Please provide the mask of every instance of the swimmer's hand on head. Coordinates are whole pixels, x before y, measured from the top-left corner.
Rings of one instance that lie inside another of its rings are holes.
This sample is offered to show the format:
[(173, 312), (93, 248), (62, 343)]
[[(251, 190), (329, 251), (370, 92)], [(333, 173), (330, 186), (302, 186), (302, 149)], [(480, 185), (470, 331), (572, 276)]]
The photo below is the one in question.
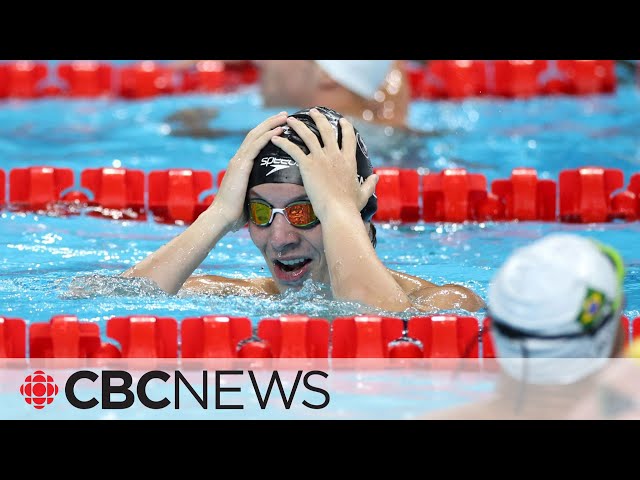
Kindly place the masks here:
[(323, 147), (317, 137), (303, 122), (294, 117), (289, 117), (286, 122), (301, 138), (309, 150), (308, 156), (299, 147), (283, 137), (273, 137), (272, 142), (293, 157), (298, 163), (303, 180), (306, 192), (314, 208), (314, 212), (323, 224), (333, 215), (343, 212), (347, 212), (360, 219), (360, 211), (374, 192), (379, 177), (375, 174), (370, 175), (362, 184), (358, 181), (356, 161), (356, 136), (352, 125), (344, 118), (339, 119), (342, 130), (342, 148), (339, 147), (335, 131), (325, 116), (315, 109), (311, 109), (310, 113), (322, 137)]
[(215, 199), (209, 208), (215, 210), (220, 217), (226, 219), (228, 231), (236, 231), (247, 223), (246, 213), (244, 208), (248, 182), (255, 158), (263, 147), (271, 140), (273, 136), (281, 134), (283, 130), (280, 125), (284, 124), (286, 119), (286, 112), (281, 112), (265, 121), (249, 132), (235, 155), (230, 161)]
[(294, 117), (289, 117), (286, 122), (301, 138), (309, 150), (309, 154), (287, 139), (280, 137), (272, 138), (272, 143), (286, 152), (298, 163), (306, 192), (321, 223), (324, 248), (328, 266), (332, 292), (336, 298), (356, 301), (390, 311), (403, 311), (412, 307), (418, 310), (432, 313), (439, 310), (460, 309), (476, 311), (485, 306), (481, 298), (465, 287), (451, 284), (439, 286), (417, 277), (387, 269), (376, 254), (368, 233), (370, 225), (363, 221), (360, 213), (374, 192), (378, 179), (378, 175), (370, 174), (361, 184), (357, 175), (356, 146), (358, 141), (354, 128), (345, 118), (341, 118), (342, 144), (340, 148), (335, 131), (325, 116), (315, 109), (311, 109), (310, 114), (321, 136), (322, 145), (315, 134), (302, 122)]
[[(262, 148), (270, 141), (273, 136), (282, 133), (282, 126), (286, 120), (286, 112), (282, 112), (267, 119), (250, 131), (234, 156), (229, 163), (222, 182), (214, 201), (186, 230), (136, 265), (121, 275), (125, 277), (144, 277), (153, 280), (161, 289), (170, 294), (177, 293), (219, 240), (228, 232), (237, 230), (247, 223), (244, 208), (247, 186), (254, 159)], [(247, 281), (208, 276), (209, 291), (217, 291), (209, 287), (219, 279), (224, 285), (226, 290), (231, 286), (241, 287), (238, 291), (244, 291), (248, 288), (254, 293), (269, 293), (269, 288), (262, 288), (260, 281)], [(191, 286), (198, 287), (198, 278), (190, 280)]]
[(293, 117), (287, 118), (287, 123), (301, 138), (309, 150), (309, 154), (287, 139), (280, 137), (273, 138), (272, 142), (291, 156), (298, 163), (306, 192), (321, 223), (323, 241), (333, 295), (337, 298), (354, 301), (391, 311), (402, 311), (412, 306), (409, 298), (377, 256), (370, 239), (368, 229), (370, 225), (363, 222), (360, 212), (374, 192), (378, 176), (372, 173), (362, 184), (358, 181), (356, 158), (356, 135), (352, 125), (344, 118), (339, 119), (342, 132), (342, 147), (338, 145), (335, 131), (325, 116), (315, 109), (311, 109), (310, 114), (321, 136), (322, 144), (313, 132), (301, 121)]

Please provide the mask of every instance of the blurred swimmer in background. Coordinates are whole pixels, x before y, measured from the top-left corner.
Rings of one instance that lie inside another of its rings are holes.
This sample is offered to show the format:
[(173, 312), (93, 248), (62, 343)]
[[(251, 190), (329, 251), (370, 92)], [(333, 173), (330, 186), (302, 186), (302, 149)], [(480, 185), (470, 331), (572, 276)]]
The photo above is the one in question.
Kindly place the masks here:
[(549, 235), (513, 252), (493, 278), (488, 291), (488, 315), (491, 319), (490, 331), (495, 345), (496, 359), (500, 371), (495, 392), (489, 400), (428, 415), (433, 419), (559, 419), (567, 417), (582, 397), (593, 393), (600, 373), (610, 364), (611, 358), (622, 357), (624, 352), (624, 333), (622, 323), (624, 266), (621, 258), (615, 249), (588, 238), (572, 234), (558, 233)]
[[(260, 71), (260, 93), (263, 106), (268, 109), (276, 107), (289, 110), (308, 108), (314, 105), (322, 105), (340, 112), (368, 139), (368, 145), (376, 166), (397, 166), (407, 168), (430, 167), (430, 160), (424, 144), (426, 137), (436, 137), (450, 132), (418, 130), (411, 128), (407, 124), (411, 93), (404, 60), (254, 60)], [(179, 111), (167, 118), (172, 135), (196, 138), (214, 138), (247, 133), (217, 128), (209, 124), (219, 114), (216, 108), (193, 108)], [(198, 61), (183, 61), (175, 64), (179, 68), (190, 68)], [(467, 167), (480, 166), (458, 159), (458, 165)]]

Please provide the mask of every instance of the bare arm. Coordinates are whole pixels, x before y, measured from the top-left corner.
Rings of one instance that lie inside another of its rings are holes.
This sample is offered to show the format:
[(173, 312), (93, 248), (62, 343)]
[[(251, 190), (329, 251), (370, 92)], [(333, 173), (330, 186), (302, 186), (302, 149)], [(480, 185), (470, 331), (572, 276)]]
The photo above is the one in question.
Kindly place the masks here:
[(376, 254), (358, 211), (353, 212), (337, 212), (322, 221), (324, 246), (331, 280), (332, 291), (337, 298), (359, 301), (380, 308), (391, 311), (403, 311), (411, 306), (409, 298), (384, 265)]
[(390, 274), (392, 275), (394, 279), (400, 286), (407, 295), (412, 295), (412, 293), (423, 288), (433, 287), (437, 287), (437, 285), (431, 282), (410, 274), (404, 273), (389, 269)]
[(324, 146), (320, 145), (318, 138), (300, 121), (292, 117), (287, 119), (289, 126), (297, 132), (311, 152), (307, 155), (289, 140), (276, 137), (271, 141), (289, 154), (298, 162), (306, 191), (322, 226), (324, 248), (328, 266), (332, 291), (336, 298), (357, 301), (391, 311), (402, 311), (412, 306), (409, 298), (377, 256), (359, 212), (373, 193), (378, 179), (376, 174), (369, 176), (362, 185), (358, 183), (355, 157), (356, 145), (355, 133), (350, 123), (343, 118), (341, 124), (343, 135), (342, 148), (338, 147), (337, 140), (333, 128), (324, 115), (313, 109), (310, 113), (321, 135)]
[(441, 286), (424, 287), (414, 291), (410, 294), (410, 298), (414, 307), (422, 311), (433, 313), (444, 310), (450, 310), (461, 309), (470, 312), (475, 312), (486, 306), (484, 302), (479, 296), (469, 289), (463, 286), (454, 284), (446, 284)]
[(222, 183), (214, 201), (206, 211), (202, 213), (194, 223), (177, 237), (122, 274), (125, 277), (144, 277), (152, 280), (167, 293), (174, 294), (178, 292), (184, 283), (205, 258), (218, 241), (229, 231), (236, 230), (246, 223), (244, 216), (244, 205), (248, 180), (255, 156), (268, 142), (273, 135), (278, 135), (283, 130), (278, 126), (284, 123), (287, 114), (282, 113), (269, 118), (249, 132), (239, 149), (229, 163)]
[(231, 295), (250, 296), (271, 295), (279, 293), (279, 291), (274, 283), (272, 278), (235, 279), (212, 275), (201, 275), (199, 276), (192, 276), (183, 284), (183, 289), (191, 292), (214, 295)]
[(434, 312), (445, 310), (461, 309), (473, 312), (485, 307), (484, 301), (476, 294), (471, 290), (466, 287), (455, 284), (447, 284), (440, 286), (416, 276), (391, 270), (389, 270), (395, 280), (409, 297), (414, 307), (425, 312)]
[(338, 147), (334, 131), (325, 116), (312, 109), (310, 113), (321, 135), (323, 147), (312, 132), (300, 121), (292, 117), (287, 119), (289, 126), (296, 131), (310, 150), (308, 155), (291, 142), (283, 138), (273, 138), (272, 142), (284, 150), (298, 162), (306, 191), (321, 222), (324, 248), (330, 277), (332, 292), (336, 298), (357, 301), (390, 311), (403, 311), (412, 306), (428, 311), (459, 308), (475, 311), (484, 305), (481, 299), (464, 287), (452, 285), (440, 287), (426, 281), (392, 272), (385, 267), (375, 252), (368, 235), (367, 225), (363, 223), (359, 213), (373, 193), (378, 179), (377, 175), (370, 175), (361, 186), (357, 180), (355, 155), (356, 139), (354, 129), (346, 119), (340, 119), (343, 136), (342, 147)]
[(230, 230), (225, 217), (220, 215), (218, 207), (212, 204), (192, 225), (178, 236), (148, 256), (138, 264), (123, 273), (123, 277), (145, 277), (154, 281), (161, 289), (170, 294), (177, 293), (185, 281), (202, 262), (214, 246)]

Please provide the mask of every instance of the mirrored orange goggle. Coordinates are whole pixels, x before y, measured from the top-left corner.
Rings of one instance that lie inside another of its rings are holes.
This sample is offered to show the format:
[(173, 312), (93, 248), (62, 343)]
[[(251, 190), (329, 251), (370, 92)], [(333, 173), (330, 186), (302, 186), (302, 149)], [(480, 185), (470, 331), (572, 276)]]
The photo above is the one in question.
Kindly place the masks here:
[(255, 225), (263, 227), (269, 226), (272, 222), (276, 213), (280, 213), (284, 215), (288, 222), (292, 225), (299, 228), (310, 228), (318, 224), (319, 220), (314, 213), (312, 205), (309, 201), (302, 201), (294, 202), (282, 208), (275, 208), (264, 201), (258, 199), (249, 201), (249, 218)]

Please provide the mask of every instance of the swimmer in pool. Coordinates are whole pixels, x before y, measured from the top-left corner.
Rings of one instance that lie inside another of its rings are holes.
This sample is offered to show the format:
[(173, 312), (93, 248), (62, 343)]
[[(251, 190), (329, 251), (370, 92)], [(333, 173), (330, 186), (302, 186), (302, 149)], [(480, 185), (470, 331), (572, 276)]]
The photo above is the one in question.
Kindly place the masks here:
[[(423, 279), (386, 268), (375, 253), (376, 231), (370, 220), (378, 206), (374, 191), (378, 178), (373, 172), (363, 138), (340, 113), (324, 107), (316, 107), (287, 116), (284, 112), (269, 118), (250, 131), (236, 154), (230, 161), (215, 200), (185, 231), (135, 266), (123, 273), (124, 277), (144, 277), (152, 280), (167, 293), (174, 294), (183, 288), (202, 293), (260, 295), (278, 294), (291, 289), (300, 289), (307, 279), (330, 286), (334, 298), (357, 302), (389, 311), (403, 311), (411, 307), (426, 311), (453, 309), (476, 311), (484, 306), (483, 300), (470, 290), (459, 285), (438, 286)], [(193, 272), (224, 235), (245, 225), (247, 221), (251, 238), (263, 255), (271, 274), (266, 278), (232, 279), (214, 275), (192, 276)]]
[[(296, 110), (311, 105), (323, 105), (340, 112), (365, 136), (375, 165), (394, 166), (406, 168), (436, 168), (424, 144), (428, 138), (463, 132), (436, 129), (424, 130), (412, 128), (406, 124), (411, 99), (405, 62), (396, 60), (254, 60), (260, 71), (260, 94), (264, 107)], [(245, 136), (247, 132), (243, 130), (234, 131), (210, 124), (219, 113), (215, 107), (199, 107), (178, 110), (166, 118), (171, 136), (213, 139), (233, 135)], [(453, 166), (465, 168), (477, 168), (483, 165), (475, 165), (464, 159), (452, 159)], [(176, 63), (175, 68), (185, 68), (198, 62), (189, 61)]]
[[(582, 236), (564, 233), (554, 233), (514, 251), (492, 279), (488, 295), (488, 313), (491, 319), (491, 332), (500, 369), (496, 388), (492, 397), (484, 401), (431, 414), (429, 419), (541, 419), (586, 418), (595, 412), (590, 407), (578, 412), (575, 407), (585, 398), (599, 400), (601, 376), (614, 364), (610, 359), (624, 356), (625, 349), (623, 325), (621, 321), (624, 303), (623, 292), (624, 266), (620, 255), (611, 247)], [(637, 381), (635, 398), (639, 398)]]
[[(410, 93), (404, 61), (380, 60), (255, 60), (251, 62), (260, 69), (260, 91), (264, 107), (301, 108), (311, 105), (324, 105), (340, 112), (349, 118), (381, 125), (396, 127), (405, 127), (410, 99)], [(178, 135), (201, 136), (209, 137), (216, 134), (215, 130), (209, 129), (207, 123), (217, 115), (215, 108), (181, 110), (169, 117), (170, 121), (176, 123), (184, 121), (184, 128), (171, 133)], [(198, 61), (176, 61), (172, 66), (178, 70), (193, 67)]]

